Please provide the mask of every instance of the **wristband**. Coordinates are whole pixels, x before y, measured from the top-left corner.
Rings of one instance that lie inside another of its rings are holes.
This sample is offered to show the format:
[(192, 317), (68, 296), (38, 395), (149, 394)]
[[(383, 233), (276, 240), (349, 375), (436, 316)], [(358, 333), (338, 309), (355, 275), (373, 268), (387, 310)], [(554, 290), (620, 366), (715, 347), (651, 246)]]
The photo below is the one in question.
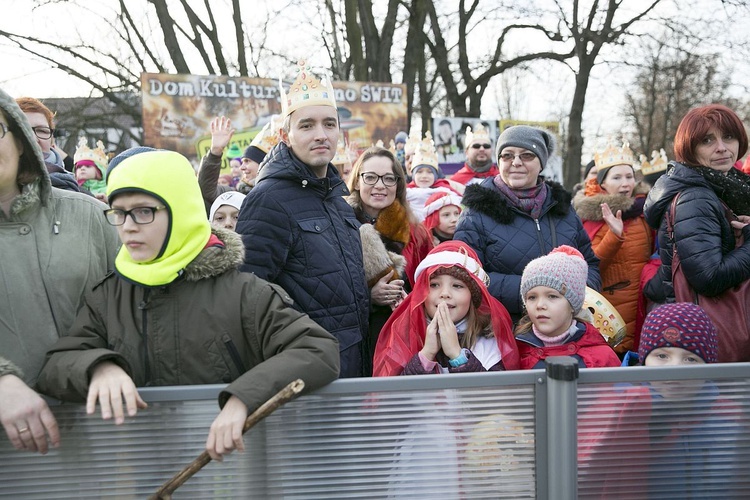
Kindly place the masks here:
[(449, 360), (449, 365), (455, 368), (463, 365), (467, 363), (468, 361), (467, 353), (467, 349), (463, 348), (457, 357)]

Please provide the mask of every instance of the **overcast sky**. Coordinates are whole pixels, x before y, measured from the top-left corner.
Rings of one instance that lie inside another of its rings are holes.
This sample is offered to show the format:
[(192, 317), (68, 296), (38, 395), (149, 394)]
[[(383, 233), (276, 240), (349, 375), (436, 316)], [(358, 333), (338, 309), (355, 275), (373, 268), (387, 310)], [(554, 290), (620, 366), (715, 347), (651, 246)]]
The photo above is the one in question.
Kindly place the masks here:
[[(76, 79), (59, 70), (54, 69), (47, 63), (34, 60), (17, 49), (0, 42), (0, 87), (13, 96), (28, 95), (42, 98), (49, 97), (69, 97), (87, 95), (91, 89)], [(600, 65), (594, 69), (587, 96), (587, 103), (584, 116), (585, 148), (590, 149), (607, 136), (618, 133), (624, 99), (624, 91), (632, 76), (628, 68)], [(3, 14), (0, 19), (0, 30), (40, 34), (49, 39), (61, 39), (77, 36), (76, 31), (90, 30), (102, 34), (102, 43), (108, 43), (107, 26), (93, 26), (82, 17), (79, 10), (75, 10), (75, 16), (63, 5), (47, 5), (36, 11), (32, 11), (32, 0), (2, 0)], [(569, 111), (569, 104), (573, 91), (573, 73), (560, 64), (549, 64), (536, 66), (533, 75), (524, 75), (523, 90), (517, 104), (518, 116), (512, 118), (544, 121), (554, 119)], [(501, 119), (495, 98), (500, 82), (496, 79), (486, 93), (482, 111), (482, 119)], [(747, 82), (750, 77), (748, 61), (738, 60), (735, 66), (735, 77)], [(737, 35), (744, 34), (747, 20), (736, 25)], [(99, 2), (91, 3), (91, 8), (108, 8)], [(288, 37), (288, 33), (275, 33), (279, 36)], [(273, 79), (278, 75), (262, 75)]]

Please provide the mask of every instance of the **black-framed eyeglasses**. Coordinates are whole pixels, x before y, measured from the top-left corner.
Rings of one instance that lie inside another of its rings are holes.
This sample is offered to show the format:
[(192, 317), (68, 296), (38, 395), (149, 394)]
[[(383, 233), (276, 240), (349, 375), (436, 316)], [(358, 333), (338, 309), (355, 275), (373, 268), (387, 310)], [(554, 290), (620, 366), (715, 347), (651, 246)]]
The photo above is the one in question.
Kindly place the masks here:
[(398, 181), (398, 177), (396, 175), (392, 174), (379, 175), (372, 172), (365, 172), (360, 174), (360, 176), (363, 182), (368, 185), (375, 185), (380, 180), (382, 180), (383, 185), (387, 187), (391, 187), (396, 185)]
[(46, 140), (50, 139), (53, 135), (54, 129), (47, 127), (43, 126), (31, 127), (36, 137), (42, 140)]
[(160, 206), (158, 207), (136, 207), (129, 210), (115, 209), (109, 209), (104, 211), (108, 223), (114, 226), (120, 226), (125, 223), (127, 216), (130, 216), (134, 223), (139, 224), (148, 224), (153, 222), (157, 211), (167, 208), (164, 206)]
[(470, 146), (474, 149), (478, 149), (482, 148), (487, 149), (491, 149), (493, 145), (489, 144), (483, 144), (475, 143)]
[(0, 122), (0, 139), (4, 138), (7, 133), (9, 130), (8, 126), (3, 123)]
[(524, 152), (517, 155), (512, 153), (503, 153), (498, 156), (504, 162), (512, 162), (517, 157), (524, 163), (532, 161), (538, 156), (533, 153), (529, 152)]

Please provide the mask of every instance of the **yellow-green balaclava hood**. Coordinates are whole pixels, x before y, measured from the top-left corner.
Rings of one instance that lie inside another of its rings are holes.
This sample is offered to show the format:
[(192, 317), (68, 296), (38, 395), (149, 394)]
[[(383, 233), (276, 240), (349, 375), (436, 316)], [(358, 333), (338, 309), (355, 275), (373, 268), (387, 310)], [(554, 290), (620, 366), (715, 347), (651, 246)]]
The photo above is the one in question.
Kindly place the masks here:
[(189, 161), (179, 153), (159, 150), (138, 153), (123, 160), (109, 171), (107, 179), (107, 195), (110, 201), (124, 193), (139, 192), (153, 196), (162, 201), (168, 210), (169, 224), (166, 239), (161, 251), (154, 260), (147, 262), (135, 262), (125, 247), (121, 246), (115, 261), (115, 267), (118, 274), (130, 281), (147, 286), (161, 286), (170, 283), (180, 276), (185, 267), (204, 249), (211, 235), (210, 225), (206, 216), (204, 203), (195, 173)]

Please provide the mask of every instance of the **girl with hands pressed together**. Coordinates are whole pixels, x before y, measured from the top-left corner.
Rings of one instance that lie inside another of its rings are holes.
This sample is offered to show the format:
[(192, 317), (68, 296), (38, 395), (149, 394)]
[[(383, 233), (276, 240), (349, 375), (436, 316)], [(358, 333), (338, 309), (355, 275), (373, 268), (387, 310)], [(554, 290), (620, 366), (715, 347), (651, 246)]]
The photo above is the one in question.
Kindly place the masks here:
[(94, 414), (98, 403), (102, 418), (119, 425), (148, 407), (136, 388), (147, 386), (210, 384), (229, 384), (220, 392), (218, 400), (221, 411), (210, 427), (205, 448), (214, 461), (235, 449), (243, 450), (242, 429), (247, 416), (286, 385), (300, 377), (309, 391), (336, 379), (340, 370), (337, 340), (306, 315), (294, 309), (286, 291), (238, 269), (244, 255), (244, 247), (238, 234), (220, 227), (211, 227), (205, 215), (200, 189), (189, 161), (179, 153), (134, 147), (111, 161), (107, 185), (111, 209), (105, 211), (108, 222), (117, 228), (122, 245), (115, 261), (115, 269), (88, 293), (71, 330), (51, 348), (37, 384), (42, 393), (67, 401), (86, 401), (87, 414)]
[(474, 251), (462, 241), (447, 241), (435, 247), (419, 265), (415, 273), (413, 290), (393, 313), (381, 332), (375, 351), (373, 375), (380, 376), (407, 375), (491, 371), (519, 368), (519, 355), (512, 333), (512, 323), (507, 311), (487, 290), (487, 275), (481, 267)]

